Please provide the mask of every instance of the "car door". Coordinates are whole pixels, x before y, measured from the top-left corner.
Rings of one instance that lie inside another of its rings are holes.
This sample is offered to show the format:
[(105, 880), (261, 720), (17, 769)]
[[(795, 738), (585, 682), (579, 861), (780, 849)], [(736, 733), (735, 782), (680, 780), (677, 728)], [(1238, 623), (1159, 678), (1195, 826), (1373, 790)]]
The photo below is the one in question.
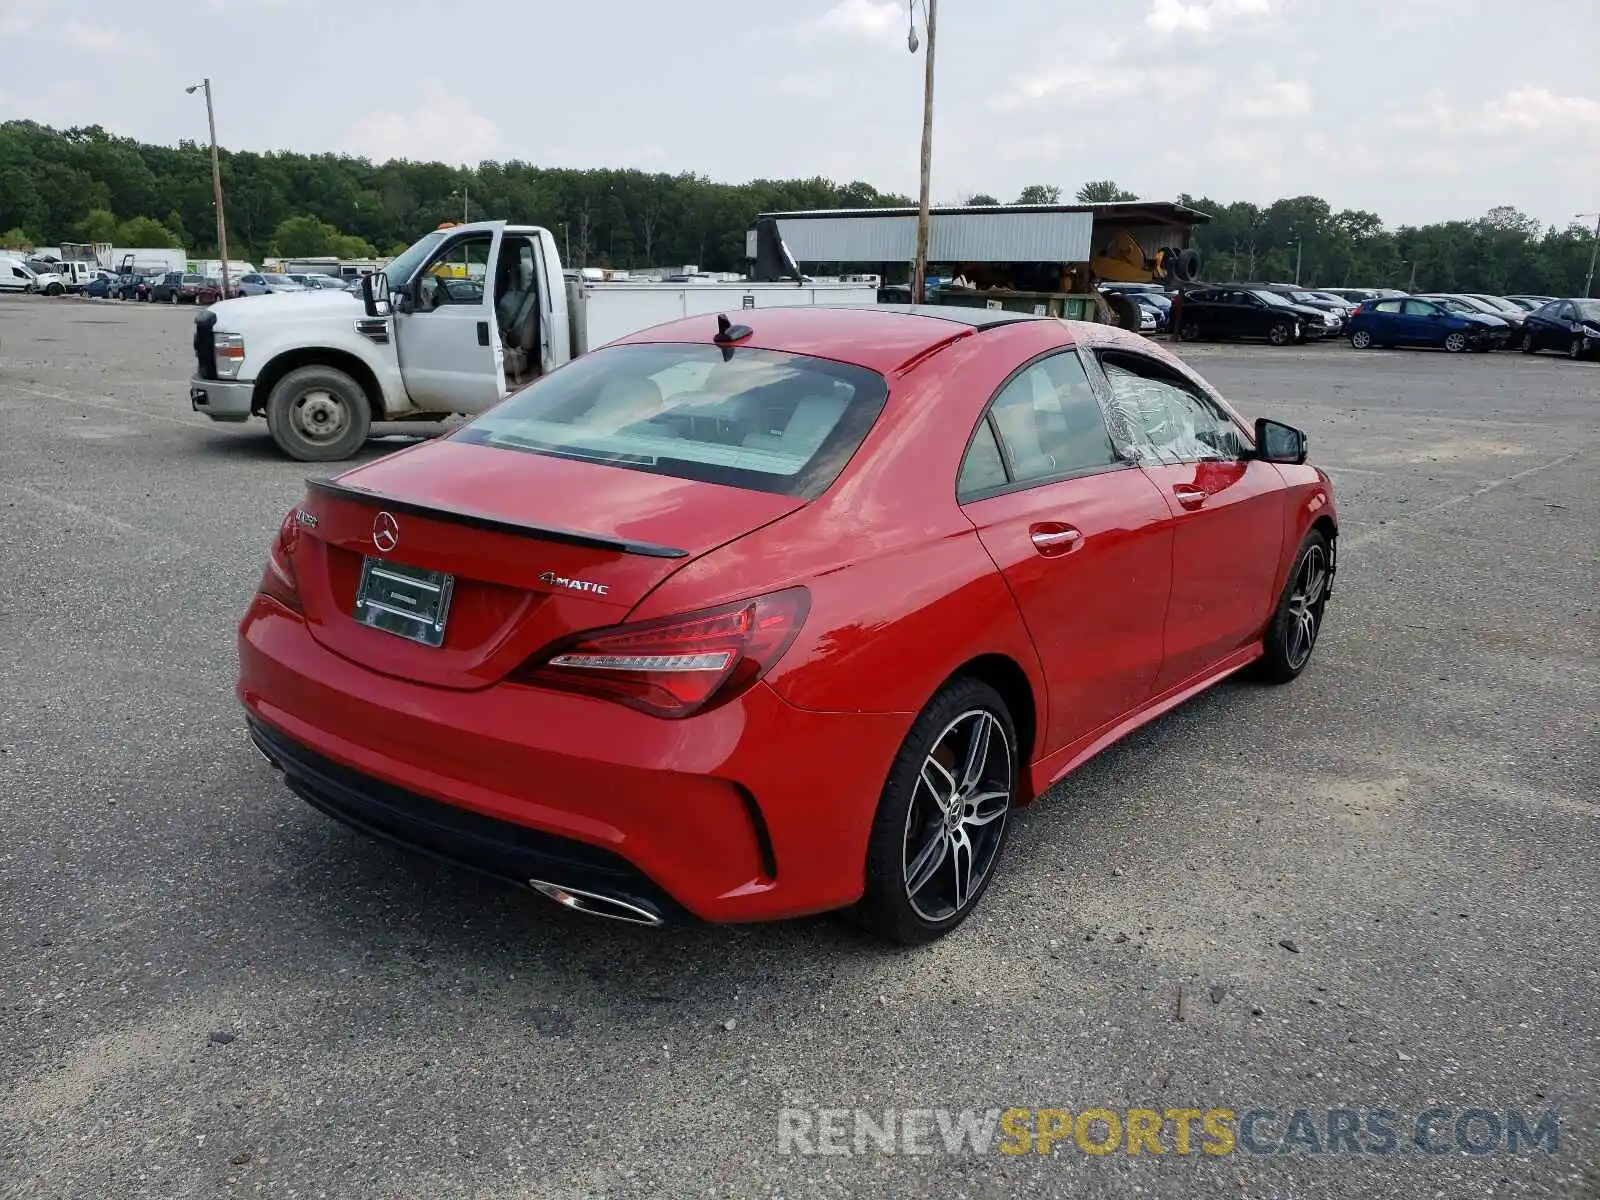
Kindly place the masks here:
[(1142, 472), (1155, 484), (1169, 510), (1173, 526), (1172, 591), (1164, 634), (1165, 653), (1155, 689), (1162, 692), (1206, 673), (1224, 659), (1261, 637), (1275, 601), (1287, 496), (1283, 478), (1272, 465), (1250, 457), (1248, 436), (1200, 386), (1156, 359), (1131, 351), (1107, 350), (1100, 353), (1100, 365), (1140, 455)]
[(1428, 300), (1407, 299), (1402, 302), (1402, 326), (1407, 344), (1434, 346), (1441, 346), (1452, 324), (1443, 309)]
[(1231, 294), (1236, 313), (1234, 324), (1237, 336), (1251, 338), (1266, 338), (1270, 327), (1275, 321), (1290, 315), (1287, 310), (1275, 310), (1252, 292), (1242, 291)]
[(1580, 334), (1581, 328), (1578, 310), (1571, 300), (1560, 302), (1556, 311), (1554, 320), (1548, 323), (1546, 342), (1552, 349), (1566, 350), (1573, 336)]
[(1047, 754), (1088, 736), (1142, 705), (1151, 695), (1164, 653), (1162, 641), (1171, 582), (1172, 532), (1168, 507), (1150, 480), (1113, 447), (1102, 410), (1077, 351), (1056, 351), (1024, 367), (1000, 388), (972, 438), (958, 484), (958, 496), (982, 543), (1006, 579), (1038, 653), (1048, 685), (1043, 747)]
[(1372, 340), (1381, 346), (1409, 344), (1401, 301), (1391, 299), (1367, 303), (1362, 311), (1370, 313)]
[(1556, 330), (1558, 315), (1565, 306), (1564, 302), (1552, 301), (1533, 311), (1524, 323), (1524, 332), (1531, 337), (1534, 350), (1551, 348), (1552, 344), (1552, 336)]
[(415, 406), (423, 411), (475, 413), (489, 409), (506, 394), (503, 348), (496, 320), (494, 279), (491, 265), (497, 262), (503, 229), (472, 229), (444, 242), (426, 266), (402, 288), (403, 304), (394, 316), (396, 350), (406, 391)]

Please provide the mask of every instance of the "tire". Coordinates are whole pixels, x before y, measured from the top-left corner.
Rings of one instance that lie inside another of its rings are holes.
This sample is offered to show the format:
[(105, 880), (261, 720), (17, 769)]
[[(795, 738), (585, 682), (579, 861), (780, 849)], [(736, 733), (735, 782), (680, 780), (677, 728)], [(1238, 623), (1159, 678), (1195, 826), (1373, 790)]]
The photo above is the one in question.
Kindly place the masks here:
[(1350, 343), (1353, 348), (1358, 350), (1371, 348), (1373, 341), (1372, 335), (1365, 330), (1360, 330), (1350, 335)]
[(1178, 331), (1179, 340), (1186, 342), (1198, 342), (1202, 336), (1198, 323), (1190, 321), (1181, 325)]
[(1537, 353), (1537, 348), (1532, 332), (1524, 330), (1520, 344), (1521, 352), (1526, 355), (1533, 355)]
[(58, 283), (52, 283), (46, 289), (46, 294), (50, 296), (58, 296), (64, 294), (64, 286)]
[(1466, 335), (1458, 330), (1446, 335), (1442, 344), (1444, 349), (1450, 353), (1462, 353), (1468, 349), (1468, 341)]
[[(849, 913), (854, 922), (883, 938), (910, 946), (930, 942), (957, 927), (976, 907), (994, 876), (1004, 847), (1020, 767), (1015, 726), (1002, 697), (986, 683), (965, 677), (952, 681), (934, 697), (915, 721), (894, 761), (877, 809), (867, 848), (864, 897)], [(986, 732), (980, 764), (969, 766), (978, 730)], [(966, 852), (951, 853), (960, 844)]]
[(314, 365), (291, 370), (272, 390), (266, 408), (269, 429), (276, 444), (287, 456), (301, 462), (327, 462), (351, 458), (365, 442), (371, 426), (371, 407), (362, 386), (348, 374), (333, 367)]
[(1585, 352), (1583, 338), (1578, 336), (1574, 336), (1569, 344), (1567, 353), (1569, 360), (1578, 361), (1582, 359)]
[(1271, 326), (1268, 332), (1268, 340), (1272, 345), (1280, 347), (1290, 345), (1295, 341), (1295, 332), (1292, 326), (1285, 322), (1277, 322)]
[(1311, 530), (1302, 543), (1265, 635), (1265, 653), (1258, 666), (1257, 675), (1270, 683), (1281, 684), (1297, 679), (1310, 661), (1322, 624), (1333, 575), (1333, 552), (1328, 540), (1320, 531)]

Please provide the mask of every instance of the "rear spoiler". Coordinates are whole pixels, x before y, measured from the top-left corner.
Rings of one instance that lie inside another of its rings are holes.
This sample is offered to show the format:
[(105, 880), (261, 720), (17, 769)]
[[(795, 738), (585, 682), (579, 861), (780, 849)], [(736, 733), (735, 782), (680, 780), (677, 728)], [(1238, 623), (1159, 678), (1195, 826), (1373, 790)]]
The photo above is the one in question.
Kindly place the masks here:
[(561, 528), (516, 522), (463, 510), (403, 500), (343, 484), (333, 480), (307, 478), (308, 491), (339, 499), (379, 506), (388, 511), (423, 516), (437, 521), (495, 532), (646, 557), (673, 559), (689, 557), (688, 550), (641, 541)]

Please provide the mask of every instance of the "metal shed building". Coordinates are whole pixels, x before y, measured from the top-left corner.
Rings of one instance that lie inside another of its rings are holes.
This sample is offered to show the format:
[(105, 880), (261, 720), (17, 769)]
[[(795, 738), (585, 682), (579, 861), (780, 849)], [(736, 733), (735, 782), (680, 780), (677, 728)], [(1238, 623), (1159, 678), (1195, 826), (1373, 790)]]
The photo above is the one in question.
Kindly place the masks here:
[[(1120, 230), (1131, 234), (1148, 254), (1163, 246), (1188, 248), (1193, 227), (1210, 219), (1206, 214), (1174, 203), (1138, 201), (1095, 205), (1028, 205), (931, 208), (929, 261), (973, 263), (1088, 262), (1099, 252), (1102, 238)], [(915, 253), (917, 210), (910, 208), (876, 208), (769, 213), (797, 263), (886, 263), (911, 261)], [(755, 258), (754, 230), (747, 235), (747, 257)]]

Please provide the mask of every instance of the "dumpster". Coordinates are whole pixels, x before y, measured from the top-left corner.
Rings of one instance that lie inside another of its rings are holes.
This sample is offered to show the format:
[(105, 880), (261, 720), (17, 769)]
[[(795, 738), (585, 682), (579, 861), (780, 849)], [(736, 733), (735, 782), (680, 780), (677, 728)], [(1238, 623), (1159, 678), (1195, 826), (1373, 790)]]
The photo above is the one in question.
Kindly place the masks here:
[(1115, 318), (1099, 294), (1084, 294), (987, 289), (982, 291), (960, 288), (940, 289), (930, 299), (932, 303), (965, 307), (973, 307), (1105, 323), (1115, 323)]

